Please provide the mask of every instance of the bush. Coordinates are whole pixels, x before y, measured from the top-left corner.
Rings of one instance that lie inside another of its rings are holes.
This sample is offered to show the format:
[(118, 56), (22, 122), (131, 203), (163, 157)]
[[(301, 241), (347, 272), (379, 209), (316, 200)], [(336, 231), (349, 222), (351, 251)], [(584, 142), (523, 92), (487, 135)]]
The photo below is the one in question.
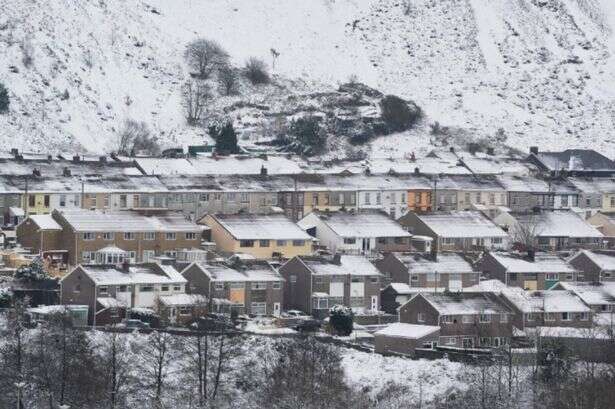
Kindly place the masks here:
[(160, 147), (157, 138), (152, 136), (149, 128), (146, 123), (129, 119), (125, 121), (123, 126), (119, 133), (118, 147), (117, 148), (118, 153), (126, 155), (133, 155), (138, 152), (143, 152), (152, 155), (158, 155), (160, 152)]
[(229, 121), (221, 128), (217, 126), (210, 126), (208, 131), (211, 137), (215, 140), (216, 144), (216, 152), (222, 154), (235, 154), (240, 152), (237, 142), (237, 136), (233, 126), (232, 122)]
[(394, 95), (386, 95), (380, 102), (381, 111), (382, 118), (387, 125), (390, 132), (398, 132), (406, 130), (412, 127), (421, 117), (422, 113), (419, 107), (415, 104), (411, 102), (408, 102)]
[(19, 281), (30, 282), (42, 281), (50, 278), (46, 271), (44, 269), (41, 260), (36, 260), (31, 263), (32, 264), (20, 266), (14, 274), (14, 279)]
[(12, 295), (11, 291), (7, 288), (0, 288), (0, 308), (6, 308), (10, 307), (12, 298)]
[(326, 140), (326, 135), (324, 131), (321, 127), (318, 118), (312, 116), (300, 118), (291, 122), (290, 129), (290, 133), (303, 148), (307, 148), (307, 153), (317, 153), (321, 151), (325, 148)]
[(335, 305), (330, 309), (330, 313), (329, 322), (334, 334), (342, 336), (347, 336), (351, 334), (353, 330), (353, 314), (351, 308), (340, 305)]
[(225, 67), (219, 71), (218, 78), (219, 85), (221, 93), (225, 95), (232, 95), (237, 93), (238, 80), (238, 76), (235, 70), (231, 67)]
[(0, 83), (0, 113), (4, 113), (8, 111), (10, 103), (10, 101), (7, 88), (3, 85), (5, 84)]
[(270, 77), (268, 73), (266, 65), (264, 61), (260, 59), (252, 57), (246, 62), (245, 69), (245, 76), (249, 79), (251, 83), (255, 85), (260, 84), (265, 84), (270, 82)]

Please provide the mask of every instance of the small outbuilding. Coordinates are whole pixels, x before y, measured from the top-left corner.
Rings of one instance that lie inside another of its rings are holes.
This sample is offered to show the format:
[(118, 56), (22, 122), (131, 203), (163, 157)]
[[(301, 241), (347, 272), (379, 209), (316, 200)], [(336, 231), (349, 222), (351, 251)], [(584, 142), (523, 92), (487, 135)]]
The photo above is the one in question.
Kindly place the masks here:
[(440, 330), (439, 326), (409, 324), (405, 323), (394, 323), (381, 330), (374, 333), (375, 351), (382, 354), (391, 353), (398, 353), (414, 357), (416, 348), (432, 348), (436, 345), (439, 338)]

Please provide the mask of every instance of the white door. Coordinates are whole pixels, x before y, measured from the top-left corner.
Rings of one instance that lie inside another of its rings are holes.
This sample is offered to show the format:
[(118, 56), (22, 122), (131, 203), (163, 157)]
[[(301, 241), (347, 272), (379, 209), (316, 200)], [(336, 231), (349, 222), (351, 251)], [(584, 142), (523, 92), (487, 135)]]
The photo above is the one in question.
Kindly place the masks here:
[(372, 296), (371, 299), (371, 310), (374, 311), (378, 311), (378, 296)]
[(170, 307), (169, 320), (171, 323), (175, 323), (176, 321), (176, 309), (172, 307), (171, 309)]
[(273, 315), (277, 317), (280, 316), (281, 308), (281, 307), (280, 303), (274, 303), (273, 306)]

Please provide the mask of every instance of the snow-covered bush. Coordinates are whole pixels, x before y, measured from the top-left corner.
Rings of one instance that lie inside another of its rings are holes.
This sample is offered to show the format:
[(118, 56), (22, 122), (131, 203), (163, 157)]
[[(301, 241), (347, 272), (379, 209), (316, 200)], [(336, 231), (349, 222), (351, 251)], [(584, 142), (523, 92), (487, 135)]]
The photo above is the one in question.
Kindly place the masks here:
[(251, 83), (255, 85), (260, 84), (265, 84), (269, 83), (271, 79), (267, 70), (267, 66), (263, 60), (253, 57), (246, 62), (245, 69), (245, 75)]
[(239, 83), (239, 79), (237, 73), (235, 69), (229, 66), (228, 66), (221, 69), (218, 74), (218, 80), (220, 92), (224, 95), (228, 96), (233, 95), (237, 93), (237, 88)]
[(321, 126), (318, 118), (313, 116), (308, 116), (292, 121), (290, 127), (290, 133), (294, 138), (298, 145), (299, 153), (317, 153), (322, 151), (325, 147), (326, 139), (326, 135)]
[(0, 308), (7, 308), (9, 307), (11, 303), (12, 295), (11, 291), (7, 288), (0, 288)]
[(229, 55), (218, 43), (212, 40), (200, 38), (189, 43), (186, 47), (184, 54), (186, 61), (191, 68), (196, 71), (195, 76), (202, 79), (208, 78), (213, 71), (225, 67), (228, 63)]
[(20, 266), (15, 272), (14, 277), (16, 280), (29, 282), (42, 281), (50, 278), (43, 266), (40, 260), (36, 260), (31, 263), (32, 264)]
[(347, 336), (351, 334), (353, 329), (353, 315), (352, 310), (348, 307), (341, 305), (334, 305), (329, 312), (329, 320), (332, 331), (337, 335), (343, 336)]
[(213, 125), (209, 127), (208, 131), (210, 135), (216, 142), (216, 152), (222, 154), (234, 154), (239, 153), (239, 148), (237, 142), (237, 136), (231, 121), (228, 121), (224, 126), (220, 127)]
[(391, 132), (398, 132), (406, 130), (412, 127), (422, 116), (422, 111), (415, 103), (407, 101), (393, 95), (386, 95), (380, 102), (382, 117)]
[(0, 83), (0, 114), (7, 112), (9, 108), (10, 102), (9, 96), (8, 94), (8, 90), (3, 83)]

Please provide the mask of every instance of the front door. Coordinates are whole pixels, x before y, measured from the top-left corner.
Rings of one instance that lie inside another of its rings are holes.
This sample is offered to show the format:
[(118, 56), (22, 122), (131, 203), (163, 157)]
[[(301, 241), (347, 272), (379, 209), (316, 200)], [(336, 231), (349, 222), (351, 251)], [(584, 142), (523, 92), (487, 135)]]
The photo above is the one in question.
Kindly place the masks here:
[(273, 306), (273, 315), (277, 317), (280, 316), (281, 308), (281, 304), (279, 303), (274, 303)]
[(363, 238), (362, 241), (362, 249), (364, 253), (366, 253), (370, 251), (371, 247), (370, 238)]
[(371, 310), (374, 311), (378, 311), (378, 296), (372, 296), (371, 299)]

